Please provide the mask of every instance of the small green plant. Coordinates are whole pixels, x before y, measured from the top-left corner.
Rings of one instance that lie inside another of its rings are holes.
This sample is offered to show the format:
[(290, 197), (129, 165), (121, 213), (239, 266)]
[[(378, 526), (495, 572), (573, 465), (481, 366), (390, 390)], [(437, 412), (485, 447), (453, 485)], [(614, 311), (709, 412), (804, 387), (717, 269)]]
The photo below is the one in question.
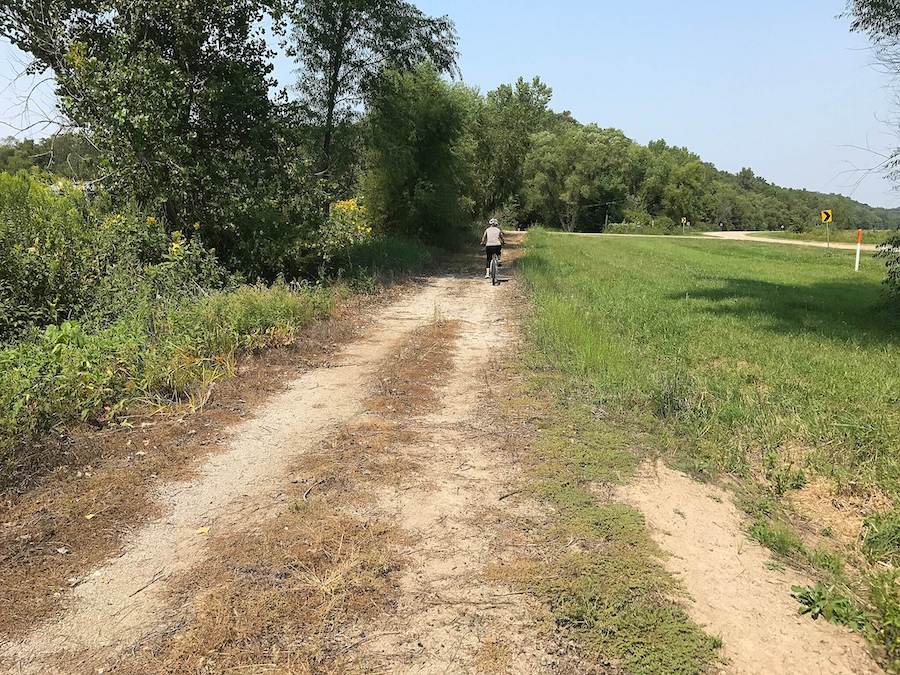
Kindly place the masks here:
[(807, 553), (809, 562), (816, 568), (829, 573), (833, 578), (838, 579), (843, 578), (845, 574), (844, 561), (840, 555), (825, 549), (817, 548)]
[(775, 520), (759, 518), (750, 527), (750, 535), (763, 545), (784, 556), (789, 556), (803, 551), (804, 547), (799, 538), (791, 528), (785, 524)]
[(781, 496), (792, 490), (800, 489), (806, 485), (807, 479), (803, 470), (783, 461), (776, 452), (768, 452), (763, 460), (766, 472), (766, 477), (776, 495)]
[(893, 671), (900, 672), (900, 570), (892, 569), (879, 572), (871, 576), (869, 580), (869, 596), (872, 607), (869, 617), (868, 635), (871, 640), (883, 648), (889, 664)]
[(800, 614), (808, 614), (814, 619), (823, 618), (832, 623), (849, 627), (854, 630), (862, 630), (866, 624), (865, 614), (853, 604), (851, 600), (836, 590), (834, 586), (826, 586), (819, 581), (812, 587), (796, 586), (792, 587), (792, 594), (801, 605)]
[(872, 515), (866, 519), (865, 524), (866, 533), (863, 544), (863, 550), (870, 562), (886, 562), (897, 564), (900, 560), (900, 510), (896, 509), (888, 513)]

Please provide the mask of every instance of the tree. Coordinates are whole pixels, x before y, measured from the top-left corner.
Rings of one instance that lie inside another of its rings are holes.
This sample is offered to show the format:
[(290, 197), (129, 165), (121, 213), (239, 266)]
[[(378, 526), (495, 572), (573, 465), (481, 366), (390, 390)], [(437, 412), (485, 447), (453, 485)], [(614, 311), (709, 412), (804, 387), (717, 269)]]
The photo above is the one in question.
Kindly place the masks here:
[(450, 72), (455, 68), (457, 39), (453, 22), (447, 16), (436, 18), (427, 16), (411, 3), (403, 0), (295, 0), (287, 12), (292, 24), (291, 40), (287, 51), (301, 67), (298, 85), (308, 117), (321, 134), (320, 169), (327, 174), (332, 166), (332, 148), (336, 126), (350, 118), (371, 91), (384, 69), (404, 72), (423, 60), (429, 60), (439, 72)]
[(705, 165), (697, 159), (675, 168), (672, 174), (671, 179), (665, 190), (663, 200), (664, 206), (669, 216), (678, 222), (683, 216), (692, 221), (700, 221), (704, 215), (701, 211), (702, 197), (705, 192), (709, 182)]
[(754, 188), (756, 184), (757, 178), (752, 169), (748, 167), (744, 167), (737, 175), (738, 185), (745, 190), (750, 190)]
[(371, 93), (369, 114), (367, 119), (368, 145), (365, 176), (363, 182), (366, 207), (381, 230), (424, 239), (432, 243), (453, 244), (471, 221), (470, 180), (469, 167), (461, 150), (467, 130), (470, 92), (461, 85), (452, 86), (443, 81), (434, 66), (424, 63), (412, 71), (387, 73)]
[(517, 202), (522, 200), (523, 166), (531, 146), (530, 139), (535, 133), (548, 128), (555, 123), (554, 115), (548, 108), (553, 90), (536, 77), (530, 83), (520, 77), (514, 85), (505, 84), (488, 93), (484, 104), (479, 110), (476, 170), (480, 196), (478, 208), (483, 215), (512, 201)]
[(627, 196), (626, 179), (628, 150), (632, 143), (621, 131), (590, 126), (567, 126), (537, 134), (532, 141), (532, 149), (525, 162), (525, 189), (526, 205), (533, 215), (549, 223), (557, 222), (566, 232), (581, 229), (601, 230), (607, 216), (614, 219), (623, 212)]
[[(852, 29), (866, 34), (872, 39), (882, 64), (893, 74), (900, 74), (900, 10), (897, 0), (851, 0), (848, 4), (848, 10), (853, 18)], [(879, 256), (885, 259), (887, 264), (887, 273), (885, 284), (890, 294), (896, 301), (900, 302), (900, 234), (890, 238), (879, 248)], [(884, 162), (884, 166), (892, 180), (900, 180), (900, 148)]]
[(258, 26), (267, 6), (258, 0), (13, 0), (0, 8), (0, 24), (4, 35), (36, 58), (32, 70), (53, 70), (61, 112), (78, 127), (86, 131), (103, 156), (104, 177), (113, 188), (119, 188), (146, 206), (158, 205), (172, 228), (186, 230), (201, 222), (213, 243), (226, 248), (241, 236), (239, 224), (262, 187), (282, 165), (275, 159), (280, 148), (277, 108), (268, 93), (275, 82), (271, 79), (270, 50)]

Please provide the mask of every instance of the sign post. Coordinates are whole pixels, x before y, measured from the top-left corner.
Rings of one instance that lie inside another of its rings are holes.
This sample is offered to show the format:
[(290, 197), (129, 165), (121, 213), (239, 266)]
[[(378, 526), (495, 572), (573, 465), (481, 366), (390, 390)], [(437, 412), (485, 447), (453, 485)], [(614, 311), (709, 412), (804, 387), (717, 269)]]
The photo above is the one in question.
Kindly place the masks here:
[(681, 221), (682, 227), (682, 231), (683, 237), (686, 233), (685, 229), (687, 224), (687, 219), (686, 217), (682, 217)]
[(863, 229), (858, 229), (857, 236), (857, 242), (856, 257), (855, 270), (857, 273), (860, 271), (861, 251), (863, 233)]
[(833, 222), (833, 210), (829, 209), (821, 211), (821, 219), (822, 223), (826, 224), (827, 240), (827, 248), (831, 249), (830, 248), (830, 226)]

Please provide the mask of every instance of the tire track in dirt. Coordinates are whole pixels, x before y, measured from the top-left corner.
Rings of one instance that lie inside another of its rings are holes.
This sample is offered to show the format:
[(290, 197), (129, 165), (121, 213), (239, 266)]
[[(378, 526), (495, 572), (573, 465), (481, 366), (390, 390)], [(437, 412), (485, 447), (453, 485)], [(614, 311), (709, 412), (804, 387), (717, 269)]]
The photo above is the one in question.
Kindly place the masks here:
[(310, 371), (293, 382), (286, 391), (263, 406), (256, 418), (234, 428), (227, 452), (208, 459), (194, 480), (165, 487), (157, 498), (165, 515), (133, 534), (122, 555), (87, 575), (75, 588), (69, 610), (61, 617), (43, 624), (22, 639), (0, 647), (0, 662), (20, 672), (48, 672), (47, 658), (64, 654), (78, 654), (78, 662), (69, 662), (64, 672), (83, 671), (93, 662), (104, 663), (165, 627), (172, 611), (165, 592), (167, 580), (190, 569), (205, 556), (206, 534), (244, 526), (282, 505), (284, 485), (289, 479), (290, 466), (297, 458), (361, 412), (367, 388), (379, 364), (408, 333), (431, 320), (441, 301), (461, 283), (450, 277), (431, 279), (420, 291), (393, 304), (379, 314), (367, 336), (350, 344), (336, 356), (332, 366)]
[(491, 579), (488, 571), (504, 554), (502, 540), (512, 525), (531, 514), (527, 506), (500, 499), (521, 484), (522, 476), (500, 445), (501, 430), (494, 428), (498, 399), (502, 396), (501, 363), (518, 355), (520, 338), (512, 307), (514, 285), (495, 287), (469, 283), (447, 298), (440, 308), (440, 318), (461, 326), (452, 367), (446, 372), (436, 410), (408, 421), (421, 438), (401, 450), (417, 468), (401, 488), (382, 489), (375, 497), (378, 511), (404, 531), (411, 543), (402, 554), (404, 563), (395, 610), (368, 627), (366, 632), (375, 636), (354, 655), (355, 666), (362, 672), (505, 672), (528, 673), (584, 670), (572, 654), (568, 660), (548, 656), (548, 651), (558, 654), (559, 650), (535, 622), (541, 610), (524, 596)]

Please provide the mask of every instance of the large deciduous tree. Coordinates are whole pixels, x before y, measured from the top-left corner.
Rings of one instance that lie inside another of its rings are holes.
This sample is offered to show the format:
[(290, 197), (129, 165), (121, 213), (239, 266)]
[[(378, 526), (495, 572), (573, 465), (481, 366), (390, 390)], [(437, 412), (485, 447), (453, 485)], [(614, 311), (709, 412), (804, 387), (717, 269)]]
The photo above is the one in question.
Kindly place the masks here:
[[(867, 34), (872, 40), (881, 62), (893, 75), (900, 75), (900, 2), (896, 0), (851, 0), (848, 4), (848, 10), (853, 18), (852, 29)], [(879, 248), (879, 256), (886, 260), (887, 268), (886, 286), (893, 297), (900, 302), (900, 234), (891, 238)], [(885, 165), (890, 177), (896, 181), (900, 180), (900, 148), (891, 155)]]
[(471, 219), (470, 167), (462, 147), (466, 140), (471, 91), (460, 84), (453, 86), (442, 80), (435, 68), (421, 63), (416, 69), (401, 73), (390, 71), (385, 74), (372, 94), (367, 124), (368, 138), (367, 169), (363, 183), (367, 208), (381, 230), (424, 239), (432, 243), (455, 244)]
[(298, 89), (310, 120), (320, 134), (321, 170), (327, 173), (331, 169), (334, 138), (337, 126), (352, 117), (385, 69), (400, 71), (408, 70), (421, 61), (430, 61), (439, 72), (452, 72), (456, 66), (457, 38), (453, 22), (447, 17), (429, 17), (411, 3), (403, 0), (288, 0), (287, 14), (292, 24), (288, 53), (296, 59), (299, 67)]
[(613, 220), (622, 213), (627, 196), (626, 178), (629, 172), (628, 164), (631, 141), (617, 129), (602, 129), (594, 125), (582, 126), (565, 125), (556, 130), (538, 133), (532, 140), (533, 147), (525, 163), (526, 182), (525, 187), (526, 206), (534, 215), (548, 223), (558, 223), (566, 232), (581, 229), (601, 229), (608, 215)]
[(137, 199), (145, 207), (158, 207), (173, 229), (201, 228), (207, 241), (228, 257), (261, 229), (253, 220), (275, 180), (284, 173), (279, 156), (283, 151), (278, 108), (272, 97), (271, 54), (260, 24), (269, 7), (263, 0), (11, 0), (0, 5), (0, 31), (14, 43), (34, 56), (33, 71), (52, 70), (61, 112), (82, 129), (101, 151), (107, 184)]
[(476, 171), (478, 175), (480, 199), (479, 210), (486, 213), (512, 202), (520, 202), (523, 183), (523, 167), (531, 145), (531, 136), (552, 126), (554, 121), (554, 113), (548, 108), (552, 95), (552, 89), (536, 77), (529, 82), (520, 77), (515, 84), (504, 84), (487, 94), (485, 102), (479, 112), (476, 157)]

